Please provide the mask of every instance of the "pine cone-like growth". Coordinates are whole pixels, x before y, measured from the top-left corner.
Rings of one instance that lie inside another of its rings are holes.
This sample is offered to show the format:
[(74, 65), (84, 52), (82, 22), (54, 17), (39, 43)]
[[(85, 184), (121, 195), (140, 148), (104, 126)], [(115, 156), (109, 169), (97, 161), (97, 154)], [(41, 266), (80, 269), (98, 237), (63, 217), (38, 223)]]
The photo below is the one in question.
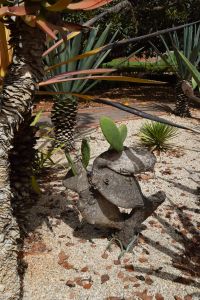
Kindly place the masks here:
[(191, 115), (189, 107), (189, 99), (184, 93), (182, 89), (182, 81), (179, 81), (176, 85), (175, 89), (176, 95), (176, 105), (174, 113), (179, 116), (182, 117), (191, 117)]
[(51, 115), (51, 117), (54, 127), (56, 143), (56, 145), (65, 144), (65, 150), (69, 150), (73, 149), (74, 139), (74, 132), (77, 120), (77, 106), (78, 106), (76, 98), (64, 98), (55, 101)]

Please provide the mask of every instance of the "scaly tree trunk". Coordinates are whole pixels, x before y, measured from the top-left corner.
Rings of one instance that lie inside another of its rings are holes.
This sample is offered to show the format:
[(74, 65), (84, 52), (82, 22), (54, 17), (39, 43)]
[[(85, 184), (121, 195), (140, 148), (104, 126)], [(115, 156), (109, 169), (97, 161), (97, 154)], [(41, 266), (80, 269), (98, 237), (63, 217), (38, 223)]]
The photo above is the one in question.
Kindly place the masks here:
[[(36, 87), (36, 83), (43, 78), (42, 52), (44, 51), (44, 47), (45, 35), (38, 29), (27, 26), (23, 21), (16, 19), (16, 22), (9, 20), (9, 27), (11, 31), (11, 35), (10, 44), (13, 48), (14, 52), (13, 57), (13, 61), (9, 68), (3, 84), (3, 88), (0, 100), (0, 296), (1, 300), (14, 300), (22, 298), (20, 280), (18, 272), (18, 240), (20, 237), (19, 228), (13, 213), (12, 204), (13, 199), (12, 189), (10, 181), (10, 175), (15, 173), (11, 171), (11, 166), (15, 166), (15, 164), (10, 164), (9, 160), (13, 145), (13, 139), (21, 123), (23, 123), (24, 118), (30, 111), (33, 98)], [(20, 157), (23, 158), (23, 152)]]
[(53, 108), (51, 115), (51, 119), (54, 125), (55, 137), (56, 141), (55, 145), (60, 145), (65, 144), (64, 149), (68, 151), (72, 150), (74, 147), (74, 134), (75, 128), (77, 121), (77, 115), (78, 103), (76, 98), (74, 97), (69, 97), (68, 99), (66, 98), (62, 98), (58, 100), (56, 98), (54, 103)]
[[(176, 101), (175, 114), (181, 117), (191, 117), (189, 106), (189, 102), (190, 100), (188, 96), (184, 93), (183, 86), (186, 81), (184, 80), (182, 81), (178, 81), (175, 88), (176, 96)], [(187, 83), (190, 85), (188, 81)]]

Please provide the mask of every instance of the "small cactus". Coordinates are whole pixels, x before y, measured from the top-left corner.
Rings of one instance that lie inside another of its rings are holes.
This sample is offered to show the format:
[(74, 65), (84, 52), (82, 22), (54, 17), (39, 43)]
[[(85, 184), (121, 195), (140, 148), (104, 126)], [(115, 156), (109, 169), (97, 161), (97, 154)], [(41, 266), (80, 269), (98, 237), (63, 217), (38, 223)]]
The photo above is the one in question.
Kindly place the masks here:
[(123, 151), (123, 144), (127, 136), (127, 129), (126, 125), (122, 125), (118, 128), (112, 119), (107, 117), (102, 117), (100, 120), (100, 126), (103, 134), (106, 139), (110, 145), (112, 149), (117, 150), (115, 151), (119, 152)]

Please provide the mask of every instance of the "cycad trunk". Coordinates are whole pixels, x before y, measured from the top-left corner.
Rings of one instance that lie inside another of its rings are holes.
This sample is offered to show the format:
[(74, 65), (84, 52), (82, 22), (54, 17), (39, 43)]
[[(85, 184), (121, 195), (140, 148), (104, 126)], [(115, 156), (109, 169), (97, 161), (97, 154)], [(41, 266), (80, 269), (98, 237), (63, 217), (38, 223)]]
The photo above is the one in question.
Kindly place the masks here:
[(183, 91), (183, 87), (182, 89), (183, 83), (185, 81), (178, 81), (175, 88), (176, 96), (176, 101), (175, 114), (182, 117), (191, 117), (191, 115), (189, 105), (189, 99), (185, 93)]
[[(17, 149), (23, 152), (19, 153), (22, 159), (24, 157), (24, 148), (18, 146), (13, 150), (13, 139), (16, 135), (19, 128), (30, 111), (32, 101), (36, 87), (36, 83), (43, 78), (43, 69), (41, 57), (44, 50), (44, 43), (45, 35), (38, 29), (29, 27), (19, 19), (14, 22), (10, 20), (11, 38), (10, 43), (14, 50), (13, 61), (9, 68), (3, 84), (3, 88), (0, 101), (0, 254), (0, 300), (14, 300), (21, 298), (21, 286), (18, 271), (19, 267), (18, 262), (18, 239), (20, 238), (19, 227), (13, 214), (12, 203), (16, 201), (13, 198), (17, 196), (12, 188), (16, 185), (10, 183), (10, 177), (15, 178), (16, 174), (15, 170), (10, 169), (16, 165), (16, 161), (13, 157), (17, 157)], [(18, 135), (19, 146), (23, 141)], [(24, 133), (24, 128), (19, 130)], [(23, 170), (27, 169), (27, 164), (24, 169), (22, 165)], [(22, 193), (22, 197), (25, 195)]]
[(65, 144), (64, 148), (68, 151), (72, 150), (74, 146), (74, 132), (77, 121), (77, 111), (78, 105), (77, 101), (75, 97), (72, 97), (68, 98), (63, 98), (55, 101), (52, 112), (51, 117), (52, 121), (54, 125), (55, 136), (56, 140), (56, 144), (58, 145)]

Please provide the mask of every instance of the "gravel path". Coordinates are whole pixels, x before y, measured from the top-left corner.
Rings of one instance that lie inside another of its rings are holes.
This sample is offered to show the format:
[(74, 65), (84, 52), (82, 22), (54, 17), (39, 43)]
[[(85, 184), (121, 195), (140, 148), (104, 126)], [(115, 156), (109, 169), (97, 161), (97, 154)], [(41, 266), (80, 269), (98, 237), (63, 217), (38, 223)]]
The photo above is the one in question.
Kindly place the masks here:
[[(157, 162), (154, 174), (146, 173), (140, 176), (139, 181), (145, 195), (149, 195), (159, 190), (165, 191), (167, 199), (145, 223), (146, 227), (141, 233), (132, 253), (126, 253), (119, 261), (120, 249), (115, 243), (106, 251), (112, 232), (96, 228), (81, 221), (81, 217), (76, 208), (77, 195), (70, 191), (66, 191), (62, 184), (62, 180), (65, 172), (61, 171), (46, 178), (42, 186), (43, 192), (36, 205), (25, 211), (27, 236), (24, 242), (24, 260), (27, 265), (24, 280), (24, 295), (23, 300), (66, 300), (70, 299), (83, 300), (118, 300), (122, 299), (129, 300), (139, 299), (148, 300), (181, 300), (200, 299), (200, 241), (199, 237), (200, 225), (200, 198), (198, 191), (200, 173), (199, 162), (200, 136), (180, 129), (179, 134), (174, 142), (176, 147), (171, 151), (157, 157)], [(92, 156), (94, 157), (109, 147), (104, 140), (98, 128), (89, 133)], [(137, 142), (137, 132), (144, 120), (126, 121), (129, 134), (126, 143), (127, 147), (133, 145)], [(172, 116), (166, 116), (166, 118), (189, 126), (195, 126), (199, 124), (199, 120), (185, 120)]]

